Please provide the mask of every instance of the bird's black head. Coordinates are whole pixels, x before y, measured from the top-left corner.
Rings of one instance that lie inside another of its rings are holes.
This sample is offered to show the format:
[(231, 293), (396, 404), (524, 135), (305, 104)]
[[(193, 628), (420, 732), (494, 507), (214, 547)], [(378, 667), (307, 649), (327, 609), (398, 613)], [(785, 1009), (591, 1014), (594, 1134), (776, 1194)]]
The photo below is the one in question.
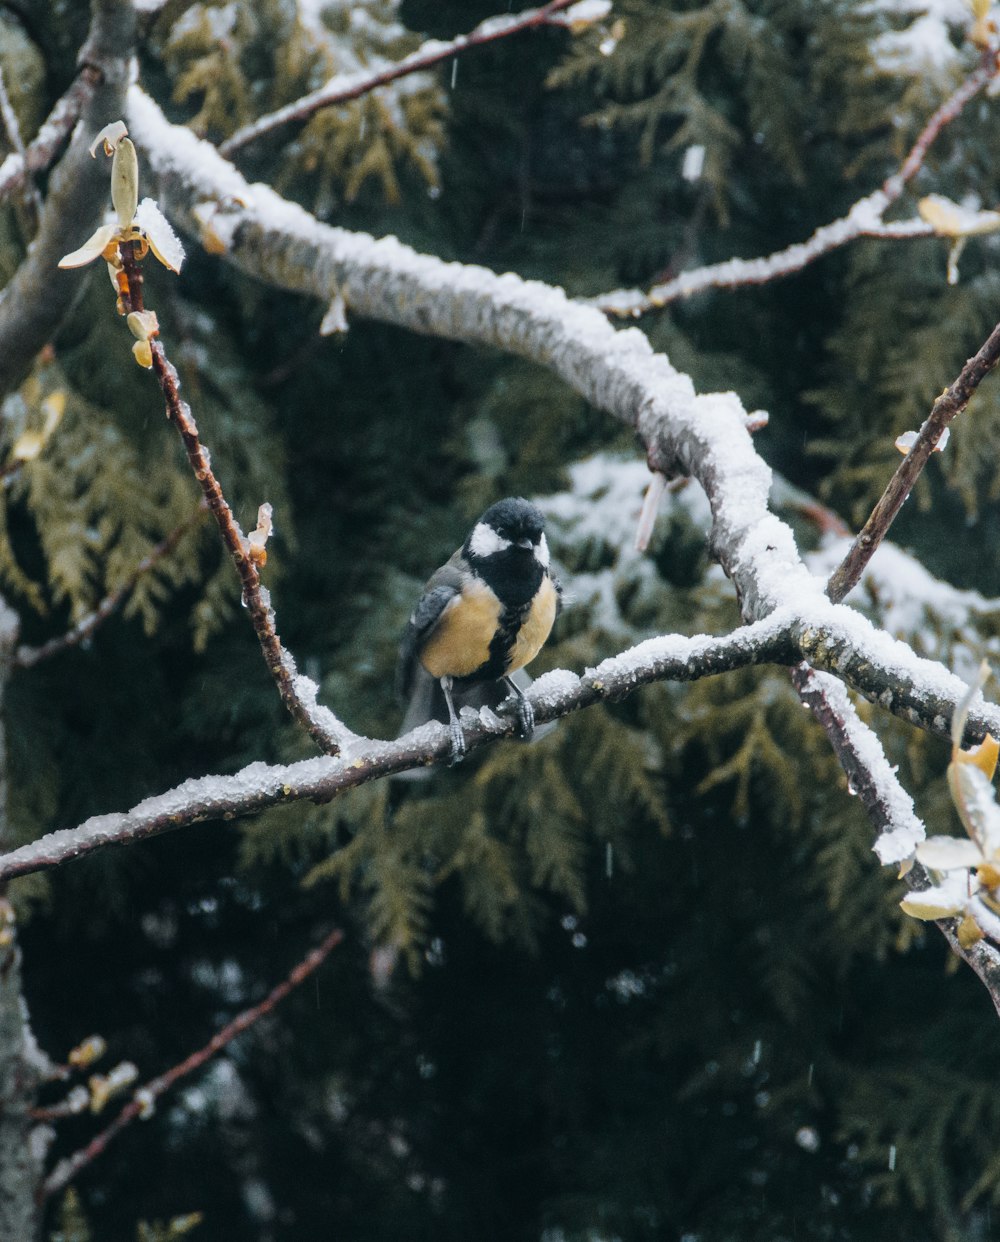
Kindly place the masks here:
[(544, 517), (537, 508), (522, 498), (506, 498), (488, 508), (472, 529), (463, 549), (467, 559), (476, 572), (489, 583), (506, 604), (513, 605), (533, 596), (548, 570), (549, 552), (544, 532)]
[(544, 518), (538, 508), (522, 498), (506, 498), (489, 507), (474, 526), (466, 542), (465, 553), (474, 564), (497, 556), (511, 557), (532, 556), (546, 568), (548, 564), (548, 552), (544, 532)]

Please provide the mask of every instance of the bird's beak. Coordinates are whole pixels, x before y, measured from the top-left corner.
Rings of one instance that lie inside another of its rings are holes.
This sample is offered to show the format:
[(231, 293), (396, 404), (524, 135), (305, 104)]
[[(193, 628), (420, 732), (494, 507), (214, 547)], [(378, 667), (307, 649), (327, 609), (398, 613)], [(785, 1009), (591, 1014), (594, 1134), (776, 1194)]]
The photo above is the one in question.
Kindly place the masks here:
[(516, 541), (516, 546), (528, 550), (532, 550), (534, 546), (533, 540), (529, 537), (525, 537)]

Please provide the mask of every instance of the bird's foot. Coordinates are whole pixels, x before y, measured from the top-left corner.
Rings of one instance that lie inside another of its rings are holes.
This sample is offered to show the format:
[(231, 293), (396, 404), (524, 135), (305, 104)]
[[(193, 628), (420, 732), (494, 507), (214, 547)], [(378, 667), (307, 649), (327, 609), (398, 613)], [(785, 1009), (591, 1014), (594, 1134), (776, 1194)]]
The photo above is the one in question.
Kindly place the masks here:
[(516, 704), (519, 737), (525, 741), (529, 741), (533, 735), (535, 727), (534, 711), (531, 702), (516, 688), (517, 699)]
[(461, 725), (457, 719), (453, 719), (450, 724), (451, 742), (451, 755), (448, 766), (455, 766), (464, 759), (466, 752), (466, 747)]

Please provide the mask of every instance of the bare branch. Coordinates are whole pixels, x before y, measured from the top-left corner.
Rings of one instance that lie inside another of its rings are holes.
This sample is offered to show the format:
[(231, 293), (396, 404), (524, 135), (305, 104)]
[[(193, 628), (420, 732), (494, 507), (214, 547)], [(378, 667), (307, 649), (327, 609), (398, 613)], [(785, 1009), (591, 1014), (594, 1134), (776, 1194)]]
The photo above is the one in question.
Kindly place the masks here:
[[(328, 710), (315, 703), (315, 686), (297, 672), (293, 658), (280, 642), (268, 591), (262, 585), (258, 568), (250, 553), (250, 546), (233, 514), (210, 464), (210, 457), (200, 440), (198, 429), (189, 406), (179, 396), (180, 382), (176, 370), (167, 358), (160, 339), (149, 341), (152, 355), (152, 368), (164, 396), (168, 419), (178, 430), (195, 477), (202, 489), (205, 505), (216, 521), (224, 544), (236, 568), (242, 586), (242, 598), (261, 646), (268, 669), (289, 712), (327, 753), (336, 754), (354, 735)], [(131, 242), (121, 242), (119, 250), (128, 285), (121, 298), (129, 311), (143, 312), (143, 276)]]
[(903, 459), (848, 553), (828, 582), (827, 593), (834, 602), (841, 601), (860, 579), (865, 567), (884, 537), (946, 428), (965, 408), (980, 384), (1000, 360), (1000, 324), (999, 322), (979, 351), (967, 361), (955, 381), (937, 398), (914, 443)]
[(122, 114), (135, 30), (135, 13), (130, 0), (92, 0), (91, 30), (80, 59), (102, 75), (85, 106), (77, 132), (53, 174), (37, 236), (22, 265), (0, 294), (0, 397), (18, 386), (28, 371), (35, 356), (56, 331), (78, 292), (79, 281), (56, 269), (58, 260), (66, 251), (67, 238), (84, 235), (98, 225), (108, 198), (106, 172), (88, 155), (88, 142), (109, 118)]
[(148, 1118), (154, 1109), (156, 1101), (178, 1081), (199, 1069), (234, 1039), (276, 1008), (292, 991), (317, 970), (332, 950), (343, 941), (343, 931), (334, 928), (260, 1003), (245, 1010), (218, 1031), (206, 1045), (163, 1074), (140, 1087), (114, 1120), (84, 1147), (58, 1163), (42, 1186), (41, 1195), (43, 1201), (62, 1190), (85, 1168), (106, 1150), (110, 1142), (136, 1118)]
[(194, 512), (163, 539), (141, 560), (127, 580), (100, 602), (97, 608), (82, 618), (66, 633), (50, 640), (39, 647), (20, 646), (15, 654), (14, 666), (25, 669), (30, 668), (59, 653), (83, 643), (117, 610), (133, 591), (139, 580), (175, 549), (181, 540), (202, 518), (207, 511), (207, 505), (203, 500)]
[(856, 202), (845, 216), (816, 230), (805, 243), (797, 243), (762, 258), (734, 259), (685, 272), (643, 293), (638, 290), (618, 290), (586, 301), (610, 314), (633, 317), (712, 288), (731, 288), (758, 285), (798, 272), (816, 259), (864, 236), (897, 240), (937, 235), (932, 224), (921, 219), (885, 223), (884, 212), (897, 201), (904, 189), (920, 169), (931, 146), (946, 125), (958, 117), (966, 105), (1000, 73), (1000, 60), (995, 49), (984, 52), (979, 65), (932, 115), (897, 171), (885, 180), (881, 188)]
[(322, 108), (351, 101), (401, 78), (430, 68), (467, 50), (494, 42), (529, 29), (551, 24), (554, 15), (570, 6), (576, 0), (551, 0), (549, 4), (514, 15), (509, 14), (484, 20), (469, 33), (445, 42), (431, 39), (396, 64), (371, 71), (360, 71), (336, 75), (321, 87), (238, 130), (220, 145), (219, 151), (229, 159), (241, 148), (288, 123), (306, 120)]

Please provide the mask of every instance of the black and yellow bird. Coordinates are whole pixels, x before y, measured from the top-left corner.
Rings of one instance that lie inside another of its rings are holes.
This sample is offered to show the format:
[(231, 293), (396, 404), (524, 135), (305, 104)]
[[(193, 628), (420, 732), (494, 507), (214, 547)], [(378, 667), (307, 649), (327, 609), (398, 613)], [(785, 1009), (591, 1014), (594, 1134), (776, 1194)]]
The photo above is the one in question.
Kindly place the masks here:
[(408, 706), (402, 733), (430, 719), (447, 719), (451, 726), (452, 765), (464, 757), (465, 745), (455, 706), (496, 706), (511, 690), (516, 697), (520, 737), (529, 739), (534, 731), (534, 712), (522, 689), (531, 681), (521, 670), (536, 656), (547, 639), (559, 609), (561, 588), (551, 573), (542, 512), (523, 498), (506, 498), (489, 507), (473, 527), (461, 548), (430, 577), (407, 625), (399, 650), (397, 690)]

